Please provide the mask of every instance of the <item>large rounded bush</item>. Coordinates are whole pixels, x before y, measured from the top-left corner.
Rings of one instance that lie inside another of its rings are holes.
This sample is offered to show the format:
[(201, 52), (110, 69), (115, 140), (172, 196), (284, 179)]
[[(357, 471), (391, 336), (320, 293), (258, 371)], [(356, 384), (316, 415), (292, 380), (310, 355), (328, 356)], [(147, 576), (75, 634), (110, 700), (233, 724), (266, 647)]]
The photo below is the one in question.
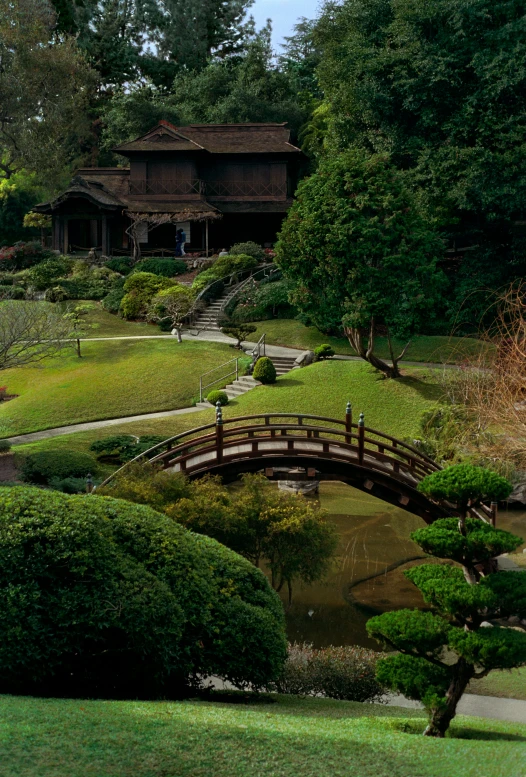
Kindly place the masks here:
[(253, 378), (261, 383), (266, 384), (274, 383), (276, 380), (276, 370), (273, 363), (269, 357), (261, 357), (256, 362), (253, 373)]
[(87, 454), (75, 451), (41, 451), (26, 456), (21, 466), (21, 474), (24, 481), (36, 484), (47, 484), (54, 478), (61, 479), (71, 477), (84, 477), (89, 473), (93, 473), (97, 466), (95, 460)]
[(0, 693), (18, 692), (69, 695), (145, 697), (179, 694), (196, 675), (219, 675), (241, 686), (248, 682), (261, 687), (280, 674), (286, 654), (282, 605), (261, 571), (216, 541), (192, 533), (148, 507), (106, 497), (74, 496), (28, 487), (6, 487), (0, 490), (0, 633)]

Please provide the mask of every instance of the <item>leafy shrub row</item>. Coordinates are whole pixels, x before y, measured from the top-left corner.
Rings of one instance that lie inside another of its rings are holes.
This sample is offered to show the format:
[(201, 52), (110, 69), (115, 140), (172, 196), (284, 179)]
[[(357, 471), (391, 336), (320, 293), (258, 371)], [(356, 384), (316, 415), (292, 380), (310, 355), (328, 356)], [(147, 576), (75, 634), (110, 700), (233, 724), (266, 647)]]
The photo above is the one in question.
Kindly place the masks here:
[(280, 279), (274, 282), (260, 283), (253, 289), (249, 289), (237, 298), (237, 303), (232, 314), (233, 319), (239, 321), (252, 321), (265, 320), (273, 318), (289, 318), (294, 316), (296, 312), (295, 308), (289, 303), (288, 296), (290, 289), (289, 281)]
[(73, 496), (31, 487), (4, 488), (0, 490), (0, 622), (3, 636), (0, 645), (0, 693), (133, 697), (177, 696), (200, 677), (217, 675), (241, 687), (247, 684), (262, 688), (279, 675), (286, 655), (283, 608), (277, 594), (272, 591), (263, 573), (243, 558), (208, 537), (195, 535), (148, 507), (96, 495)]
[(186, 263), (182, 260), (178, 259), (160, 258), (148, 258), (138, 262), (133, 269), (138, 272), (145, 272), (152, 273), (156, 275), (171, 278), (186, 272), (187, 268)]
[(211, 267), (199, 274), (194, 281), (192, 287), (198, 292), (214, 281), (228, 276), (236, 272), (240, 272), (255, 267), (258, 263), (257, 259), (251, 256), (241, 254), (236, 256), (230, 255), (226, 255), (218, 258)]
[(16, 271), (32, 267), (40, 262), (50, 259), (55, 256), (54, 252), (48, 249), (43, 248), (39, 241), (24, 242), (20, 241), (11, 246), (5, 246), (0, 249), (0, 269), (3, 271)]
[[(99, 458), (113, 461), (117, 463), (124, 463), (144, 453), (152, 447), (161, 443), (166, 439), (164, 436), (147, 435), (137, 438), (131, 435), (113, 435), (97, 440), (90, 445), (90, 450), (96, 453)], [(159, 448), (159, 453), (166, 448)]]
[(314, 649), (312, 645), (295, 643), (289, 645), (287, 658), (282, 672), (278, 679), (268, 686), (268, 690), (286, 694), (293, 694), (309, 696), (323, 696), (343, 700), (361, 702), (381, 701), (386, 689), (376, 680), (376, 667), (383, 654), (356, 646), (342, 646)]
[(54, 479), (62, 479), (72, 477), (85, 478), (88, 473), (93, 473), (97, 467), (95, 460), (87, 454), (74, 451), (55, 451), (35, 452), (24, 457), (21, 467), (21, 476), (24, 481), (35, 484), (48, 485)]

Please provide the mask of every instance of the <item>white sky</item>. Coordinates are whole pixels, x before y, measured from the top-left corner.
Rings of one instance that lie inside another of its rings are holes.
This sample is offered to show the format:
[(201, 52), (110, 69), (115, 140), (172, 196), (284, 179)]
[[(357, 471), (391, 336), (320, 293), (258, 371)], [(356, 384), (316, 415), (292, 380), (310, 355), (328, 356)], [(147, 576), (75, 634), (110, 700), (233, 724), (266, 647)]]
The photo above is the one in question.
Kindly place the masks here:
[(321, 0), (255, 0), (254, 5), (249, 9), (249, 13), (254, 16), (258, 27), (263, 26), (268, 18), (271, 18), (273, 23), (273, 41), (276, 48), (282, 41), (283, 37), (291, 33), (294, 25), (299, 17), (314, 18)]

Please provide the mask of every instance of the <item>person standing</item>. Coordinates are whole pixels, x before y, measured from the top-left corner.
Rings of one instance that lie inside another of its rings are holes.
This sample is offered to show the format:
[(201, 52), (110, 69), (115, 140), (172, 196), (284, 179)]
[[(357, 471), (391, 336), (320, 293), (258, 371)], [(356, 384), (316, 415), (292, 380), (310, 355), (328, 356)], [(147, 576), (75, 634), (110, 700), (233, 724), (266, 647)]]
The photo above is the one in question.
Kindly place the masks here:
[(186, 241), (186, 233), (182, 228), (178, 228), (176, 232), (176, 247), (175, 252), (176, 256), (185, 257), (185, 252), (184, 248)]

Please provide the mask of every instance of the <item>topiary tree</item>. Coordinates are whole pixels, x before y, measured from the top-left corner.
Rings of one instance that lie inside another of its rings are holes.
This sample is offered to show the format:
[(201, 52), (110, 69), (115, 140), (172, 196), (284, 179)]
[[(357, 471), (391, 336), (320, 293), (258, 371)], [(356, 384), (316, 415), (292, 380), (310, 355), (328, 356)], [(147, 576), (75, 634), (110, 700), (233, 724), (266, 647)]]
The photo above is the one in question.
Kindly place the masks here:
[(256, 363), (253, 372), (253, 378), (258, 381), (264, 384), (268, 384), (275, 383), (276, 379), (276, 370), (273, 363), (269, 357), (260, 357)]
[(218, 675), (242, 687), (248, 683), (260, 688), (278, 676), (286, 656), (283, 607), (261, 571), (211, 538), (195, 535), (150, 508), (107, 497), (75, 496), (28, 487), (5, 488), (0, 492), (0, 631), (0, 693), (143, 697), (180, 695), (190, 683), (199, 683), (199, 677)]
[(227, 325), (222, 327), (221, 332), (226, 335), (235, 338), (236, 340), (235, 348), (241, 349), (241, 343), (247, 340), (248, 336), (257, 330), (257, 326), (249, 323), (237, 323), (239, 324), (230, 323)]
[[(443, 737), (456, 713), (458, 703), (470, 680), (485, 677), (492, 669), (508, 669), (526, 664), (526, 634), (504, 626), (501, 620), (513, 616), (526, 617), (526, 575), (522, 572), (505, 571), (491, 572), (495, 565), (491, 563), (496, 556), (516, 549), (524, 540), (478, 519), (465, 518), (461, 532), (457, 518), (446, 518), (435, 521), (431, 526), (413, 532), (410, 537), (427, 553), (448, 561), (448, 565), (426, 564), (407, 570), (404, 574), (419, 589), (426, 604), (432, 608), (431, 612), (405, 610), (385, 613), (369, 620), (367, 627), (369, 634), (388, 647), (400, 652), (379, 662), (377, 676), (381, 683), (412, 698), (422, 701), (430, 716), (430, 721), (424, 733), (429, 736)], [(479, 476), (483, 492), (492, 496), (505, 490), (502, 483), (493, 479), (494, 473), (482, 470)], [(480, 499), (473, 489), (471, 499)]]
[(406, 186), (404, 175), (393, 166), (388, 156), (379, 154), (369, 156), (361, 151), (351, 150), (338, 155), (331, 155), (322, 161), (316, 173), (299, 184), (296, 199), (285, 220), (276, 249), (276, 262), (293, 286), (289, 296), (292, 303), (322, 331), (343, 330), (357, 354), (388, 377), (397, 378), (400, 374), (398, 364), (410, 343), (398, 354), (390, 347), (391, 366), (374, 352), (379, 325), (386, 328), (391, 347), (393, 336), (407, 338), (430, 324), (446, 278), (436, 265), (444, 250), (442, 242), (420, 210), (418, 202)]
[(194, 309), (195, 297), (193, 292), (190, 288), (180, 285), (172, 285), (171, 287), (161, 290), (152, 300), (148, 310), (148, 319), (160, 323), (168, 321), (173, 333), (176, 333), (178, 342), (182, 344), (182, 338), (181, 331), (187, 316)]
[(496, 473), (486, 469), (468, 464), (458, 464), (433, 473), (425, 477), (418, 485), (418, 491), (436, 500), (446, 500), (456, 504), (460, 515), (459, 524), (460, 532), (465, 533), (463, 528), (468, 509), (479, 505), (485, 501), (501, 501), (506, 499), (512, 491), (512, 487), (507, 480)]

